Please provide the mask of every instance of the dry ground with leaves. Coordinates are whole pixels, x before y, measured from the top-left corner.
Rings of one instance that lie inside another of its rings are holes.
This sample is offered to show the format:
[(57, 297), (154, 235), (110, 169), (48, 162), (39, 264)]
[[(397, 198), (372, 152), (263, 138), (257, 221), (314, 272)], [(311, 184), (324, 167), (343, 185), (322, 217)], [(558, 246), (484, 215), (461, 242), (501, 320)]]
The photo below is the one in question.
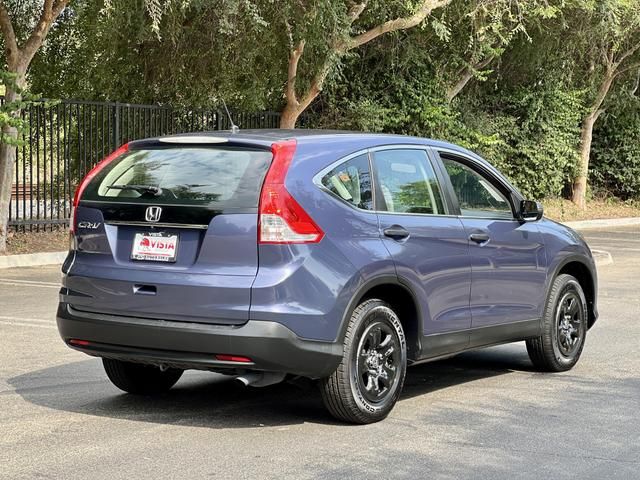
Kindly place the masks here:
[(558, 198), (542, 200), (546, 216), (551, 219), (562, 222), (582, 220), (633, 217), (640, 217), (640, 202), (624, 202), (614, 199), (593, 199), (588, 201), (585, 210), (581, 210), (569, 200)]
[(47, 252), (64, 251), (68, 249), (68, 242), (69, 234), (67, 229), (63, 228), (59, 230), (34, 232), (9, 232), (7, 243), (8, 255)]

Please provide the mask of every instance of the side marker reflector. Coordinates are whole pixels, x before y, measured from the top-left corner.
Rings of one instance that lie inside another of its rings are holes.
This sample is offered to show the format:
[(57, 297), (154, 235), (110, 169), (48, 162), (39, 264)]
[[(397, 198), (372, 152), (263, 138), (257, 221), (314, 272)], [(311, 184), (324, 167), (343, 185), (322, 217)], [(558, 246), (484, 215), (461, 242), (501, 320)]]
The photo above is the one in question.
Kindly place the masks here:
[(215, 358), (220, 361), (224, 361), (242, 363), (252, 363), (251, 359), (247, 357), (227, 354), (217, 354), (216, 353)]

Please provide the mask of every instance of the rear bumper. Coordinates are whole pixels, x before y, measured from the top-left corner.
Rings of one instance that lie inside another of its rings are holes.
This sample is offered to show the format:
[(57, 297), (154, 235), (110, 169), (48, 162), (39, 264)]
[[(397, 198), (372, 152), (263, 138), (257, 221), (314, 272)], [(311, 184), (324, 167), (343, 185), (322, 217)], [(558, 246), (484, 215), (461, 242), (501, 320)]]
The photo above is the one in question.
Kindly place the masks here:
[[(327, 377), (338, 367), (342, 354), (341, 346), (335, 343), (306, 340), (299, 337), (283, 325), (275, 322), (252, 320), (241, 326), (212, 325), (100, 314), (77, 311), (65, 303), (59, 303), (57, 315), (57, 324), (60, 335), (68, 346), (93, 356), (111, 358), (134, 362), (168, 366), (176, 368), (209, 370), (227, 373), (250, 370), (281, 372), (315, 378)], [(245, 356), (251, 359), (253, 363), (239, 363), (216, 360), (214, 354), (228, 354)], [(88, 341), (88, 345), (73, 345), (68, 342), (73, 339)]]

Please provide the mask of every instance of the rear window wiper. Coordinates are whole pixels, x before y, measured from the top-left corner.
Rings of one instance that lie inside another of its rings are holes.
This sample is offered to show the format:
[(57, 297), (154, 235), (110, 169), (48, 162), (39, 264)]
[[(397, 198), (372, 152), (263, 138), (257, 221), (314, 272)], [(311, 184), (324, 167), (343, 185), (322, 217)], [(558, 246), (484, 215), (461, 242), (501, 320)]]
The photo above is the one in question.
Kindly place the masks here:
[(107, 189), (129, 190), (136, 191), (142, 194), (145, 193), (151, 193), (156, 196), (162, 195), (162, 190), (160, 187), (152, 185), (124, 184), (118, 185), (112, 185), (107, 187)]

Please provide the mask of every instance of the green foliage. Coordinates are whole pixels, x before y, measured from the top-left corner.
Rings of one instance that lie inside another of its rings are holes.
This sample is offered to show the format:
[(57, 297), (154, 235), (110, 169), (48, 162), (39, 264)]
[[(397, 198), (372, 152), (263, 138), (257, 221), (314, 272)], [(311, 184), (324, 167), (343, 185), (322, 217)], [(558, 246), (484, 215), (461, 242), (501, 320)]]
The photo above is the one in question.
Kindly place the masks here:
[(570, 90), (549, 82), (527, 87), (520, 87), (511, 92), (503, 92), (485, 99), (484, 105), (476, 106), (483, 109), (482, 121), (474, 124), (472, 119), (466, 122), (481, 134), (471, 148), (483, 154), (502, 171), (527, 195), (534, 198), (560, 195), (573, 176), (578, 157), (577, 151), (580, 137), (580, 121), (583, 115), (582, 92)]
[(640, 198), (640, 98), (624, 92), (601, 119), (594, 134), (594, 141), (590, 174), (594, 189), (599, 192), (616, 196), (625, 200), (633, 198)]
[[(28, 123), (20, 116), (15, 113), (34, 103), (35, 97), (22, 89), (17, 83), (17, 75), (0, 68), (0, 85), (5, 92), (9, 89), (17, 93), (17, 99), (12, 101), (4, 101), (0, 107), (0, 143), (17, 146), (22, 145), (22, 134), (28, 130)], [(6, 129), (15, 129), (16, 135), (7, 133)]]
[[(429, 53), (405, 48), (407, 43), (402, 41), (403, 56), (397, 56), (392, 47), (394, 41), (389, 41), (386, 46), (351, 60), (325, 94), (324, 101), (315, 111), (312, 122), (318, 127), (394, 133), (443, 139), (461, 145), (479, 153), (501, 170), (528, 196), (539, 198), (550, 195), (559, 195), (572, 176), (577, 160), (577, 149), (580, 137), (580, 121), (584, 113), (583, 92), (574, 90), (544, 76), (530, 79), (530, 83), (516, 87), (509, 85), (507, 79), (496, 85), (479, 84), (461, 101), (450, 104), (446, 101), (443, 83), (424, 59)], [(357, 75), (358, 70), (368, 72), (366, 76)]]
[[(596, 124), (591, 174), (595, 187), (623, 197), (639, 197), (640, 121), (638, 98), (627, 93), (640, 58), (640, 49), (621, 59), (640, 39), (640, 0), (453, 0), (448, 7), (436, 11), (420, 27), (383, 36), (343, 56), (331, 56), (331, 43), (413, 11), (419, 2), (371, 0), (358, 20), (350, 25), (347, 12), (356, 2), (321, 0), (312, 2), (261, 0), (76, 0), (53, 27), (47, 41), (34, 61), (28, 79), (32, 89), (54, 97), (208, 106), (219, 105), (221, 99), (243, 110), (281, 109), (290, 51), (304, 38), (305, 46), (295, 85), (301, 93), (309, 86), (313, 76), (327, 60), (332, 64), (326, 84), (305, 125), (426, 136), (458, 143), (482, 155), (507, 174), (527, 196), (559, 195), (570, 185), (577, 164), (581, 122), (596, 99), (608, 58), (623, 61), (622, 71), (601, 107), (605, 111)], [(29, 18), (36, 2), (8, 1), (15, 18)], [(465, 70), (472, 72), (471, 80), (451, 103), (446, 97)], [(18, 21), (17, 30), (29, 30)]]

